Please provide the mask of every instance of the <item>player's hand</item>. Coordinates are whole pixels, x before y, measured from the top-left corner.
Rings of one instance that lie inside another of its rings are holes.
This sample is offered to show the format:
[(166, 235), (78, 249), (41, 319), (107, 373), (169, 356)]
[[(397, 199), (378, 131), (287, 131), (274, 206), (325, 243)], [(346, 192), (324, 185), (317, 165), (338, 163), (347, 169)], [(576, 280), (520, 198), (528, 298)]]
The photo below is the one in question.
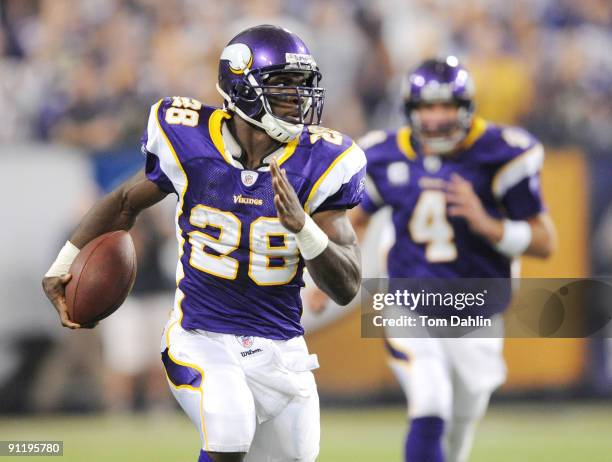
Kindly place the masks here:
[(285, 170), (281, 170), (274, 158), (270, 164), (270, 170), (272, 177), (272, 185), (275, 193), (274, 202), (280, 222), (286, 229), (293, 233), (297, 233), (301, 230), (305, 222), (305, 213), (300, 203), (293, 186), (289, 182)]
[(457, 174), (451, 174), (451, 180), (447, 184), (446, 198), (448, 206), (448, 215), (452, 217), (460, 217), (465, 219), (471, 231), (489, 238), (496, 234), (497, 220), (490, 216), (485, 209), (480, 199), (473, 189), (472, 184)]
[(69, 319), (65, 296), (65, 287), (72, 277), (71, 274), (67, 274), (61, 277), (44, 277), (42, 283), (43, 289), (46, 295), (52, 303), (57, 311), (60, 318), (61, 324), (65, 327), (72, 329), (77, 329), (83, 326), (73, 322)]

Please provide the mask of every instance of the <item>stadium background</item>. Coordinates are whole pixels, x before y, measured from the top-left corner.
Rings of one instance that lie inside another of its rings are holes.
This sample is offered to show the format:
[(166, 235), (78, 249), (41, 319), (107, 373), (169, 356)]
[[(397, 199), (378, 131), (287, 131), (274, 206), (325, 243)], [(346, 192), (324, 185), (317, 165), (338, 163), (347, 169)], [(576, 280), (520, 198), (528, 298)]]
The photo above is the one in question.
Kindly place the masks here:
[[(143, 368), (150, 357), (139, 350), (156, 353), (175, 264), (170, 200), (142, 218), (133, 233), (139, 253), (140, 275), (128, 310), (141, 313), (86, 333), (63, 331), (40, 289), (40, 278), (79, 217), (92, 201), (143, 165), (138, 142), (150, 105), (164, 95), (189, 95), (213, 105), (221, 101), (214, 89), (218, 56), (224, 44), (239, 30), (262, 22), (283, 25), (305, 38), (322, 69), (327, 94), (323, 123), (357, 138), (373, 128), (394, 127), (401, 123), (398, 94), (400, 76), (427, 56), (454, 52), (471, 69), (477, 83), (477, 112), (494, 121), (525, 126), (547, 145), (547, 157), (543, 176), (544, 194), (559, 231), (560, 252), (547, 262), (524, 261), (524, 276), (579, 277), (612, 273), (612, 4), (605, 0), (466, 1), (436, 0), (327, 1), (89, 0), (1, 0), (0, 67), (0, 167), (3, 177), (0, 286), (0, 439), (65, 439), (67, 460), (192, 460), (197, 441), (187, 419), (175, 413), (158, 360)], [(480, 428), (473, 460), (612, 460), (612, 405), (612, 344), (606, 339), (507, 340), (508, 382), (494, 397), (491, 412)], [(381, 341), (359, 338), (359, 311), (342, 309), (318, 318), (307, 315), (309, 348), (318, 354), (322, 366), (317, 375), (323, 408), (322, 460), (398, 460), (404, 427), (402, 396), (385, 363)], [(372, 244), (363, 251), (366, 274), (381, 264)]]

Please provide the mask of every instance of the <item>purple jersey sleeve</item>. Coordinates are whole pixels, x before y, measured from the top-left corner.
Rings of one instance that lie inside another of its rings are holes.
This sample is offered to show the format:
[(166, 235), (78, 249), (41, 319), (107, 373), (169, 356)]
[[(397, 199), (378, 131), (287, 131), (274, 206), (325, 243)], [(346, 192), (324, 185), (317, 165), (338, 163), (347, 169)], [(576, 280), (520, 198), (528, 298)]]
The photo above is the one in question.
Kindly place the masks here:
[(540, 174), (544, 159), (544, 151), (541, 144), (535, 143), (528, 149), (513, 157), (502, 166), (494, 177), (492, 185), (493, 192), (506, 211), (508, 218), (516, 220), (523, 220), (534, 216), (545, 210), (542, 198), (540, 184)]
[(352, 176), (348, 182), (343, 184), (338, 191), (330, 196), (317, 208), (317, 212), (328, 210), (347, 209), (353, 208), (362, 201), (364, 191), (365, 175), (365, 167), (364, 167)]
[(177, 193), (171, 181), (161, 169), (159, 158), (155, 155), (146, 151), (143, 146), (143, 152), (146, 156), (145, 167), (145, 174), (147, 178), (158, 186), (160, 190), (169, 194), (172, 193)]
[(177, 160), (173, 154), (166, 135), (163, 134), (162, 122), (163, 118), (163, 111), (170, 104), (170, 100), (167, 98), (159, 101), (151, 107), (147, 126), (141, 138), (141, 150), (145, 157), (145, 174), (147, 178), (158, 186), (160, 190), (166, 193), (178, 193), (183, 190), (186, 180), (183, 179), (184, 174)]
[(365, 185), (366, 158), (362, 150), (347, 137), (339, 148), (330, 144), (317, 145), (320, 153), (311, 154), (322, 158), (326, 157), (331, 162), (324, 171), (313, 177), (313, 186), (305, 205), (305, 210), (310, 214), (321, 211), (352, 208), (361, 202)]
[(540, 177), (539, 173), (522, 180), (517, 184), (508, 190), (504, 196), (502, 202), (507, 213), (508, 218), (515, 220), (522, 220), (530, 218), (545, 210), (540, 189)]
[(141, 138), (141, 150), (145, 157), (145, 174), (147, 178), (158, 186), (160, 190), (169, 194), (172, 193), (176, 193), (173, 185), (171, 181), (161, 169), (159, 158), (154, 154), (148, 151), (146, 148), (148, 140), (148, 129), (145, 129)]

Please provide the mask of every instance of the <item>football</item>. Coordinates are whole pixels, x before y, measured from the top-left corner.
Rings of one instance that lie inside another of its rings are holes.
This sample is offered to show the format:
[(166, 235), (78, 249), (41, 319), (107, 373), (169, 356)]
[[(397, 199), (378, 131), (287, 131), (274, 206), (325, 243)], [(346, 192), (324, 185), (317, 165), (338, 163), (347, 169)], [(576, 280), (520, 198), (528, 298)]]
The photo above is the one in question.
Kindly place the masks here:
[(125, 231), (114, 231), (102, 235), (93, 240), (83, 247), (72, 264), (70, 270), (72, 278), (66, 286), (66, 300), (70, 321), (81, 324), (88, 324), (100, 321), (108, 316), (118, 309), (127, 297), (133, 285), (135, 279), (137, 266), (135, 248), (130, 234)]

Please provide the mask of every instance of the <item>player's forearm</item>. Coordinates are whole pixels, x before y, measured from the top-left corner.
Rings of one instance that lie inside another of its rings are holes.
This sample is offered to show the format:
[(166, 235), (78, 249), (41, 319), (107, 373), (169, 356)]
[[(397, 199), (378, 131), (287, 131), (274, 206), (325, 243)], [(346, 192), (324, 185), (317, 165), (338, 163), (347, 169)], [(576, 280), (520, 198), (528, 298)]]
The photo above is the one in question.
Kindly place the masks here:
[(527, 255), (542, 258), (548, 258), (556, 251), (557, 243), (556, 231), (554, 225), (550, 216), (545, 213), (527, 221), (531, 227), (532, 237), (530, 244), (525, 253)]
[(326, 249), (319, 255), (311, 260), (306, 260), (306, 265), (311, 276), (318, 287), (322, 290), (333, 300), (340, 305), (346, 305), (354, 298), (358, 291), (361, 277), (361, 270), (359, 249), (357, 245), (339, 245), (330, 241)]
[(159, 190), (155, 184), (147, 180), (143, 172), (139, 173), (112, 192), (101, 199), (91, 208), (81, 221), (77, 228), (69, 239), (76, 247), (81, 248), (95, 238), (107, 232), (130, 229), (133, 225), (138, 214), (144, 209), (160, 201), (166, 194)]
[(83, 218), (69, 239), (76, 247), (81, 248), (95, 238), (107, 232), (130, 229), (134, 224), (138, 211), (126, 207), (124, 199), (119, 193), (113, 192), (100, 200), (91, 208)]
[[(514, 243), (519, 240), (525, 240), (526, 248), (519, 254), (543, 258), (548, 258), (554, 251), (556, 247), (556, 237), (553, 223), (548, 215), (543, 214), (525, 221), (520, 221), (512, 222), (510, 229), (506, 220), (489, 217), (480, 221), (480, 225), (474, 230), (479, 234), (486, 238), (490, 243), (497, 247), (501, 246), (505, 247), (504, 242)], [(519, 234), (513, 235), (508, 235), (508, 233), (516, 233), (517, 226)], [(521, 234), (520, 227), (524, 227), (524, 231)]]

